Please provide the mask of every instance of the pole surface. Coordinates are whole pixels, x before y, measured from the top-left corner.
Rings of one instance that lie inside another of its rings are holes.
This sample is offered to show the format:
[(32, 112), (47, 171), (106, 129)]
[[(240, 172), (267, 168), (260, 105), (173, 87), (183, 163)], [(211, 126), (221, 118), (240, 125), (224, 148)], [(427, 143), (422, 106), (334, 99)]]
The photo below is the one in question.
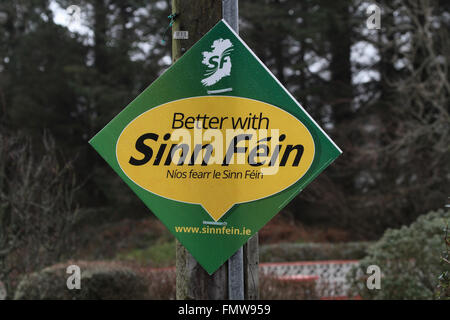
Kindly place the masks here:
[[(241, 247), (228, 261), (228, 284), (229, 300), (244, 300), (244, 269), (243, 248)], [(223, 19), (233, 28), (236, 33), (239, 33), (238, 26), (238, 0), (222, 0), (222, 11)]]
[(222, 5), (223, 19), (227, 21), (227, 22), (236, 33), (239, 33), (239, 21), (238, 0), (222, 0)]
[[(176, 240), (176, 298), (179, 300), (223, 300), (228, 299), (228, 293), (227, 280), (228, 276), (227, 267), (227, 262), (222, 266), (211, 276), (203, 269), (186, 249)], [(188, 31), (188, 39), (178, 40), (172, 40), (172, 59), (174, 63), (178, 59), (222, 18), (222, 5), (221, 1), (202, 0), (172, 0), (172, 14), (178, 13), (172, 28), (172, 32), (177, 31)]]
[[(176, 299), (181, 300), (226, 300), (247, 299), (251, 300), (258, 299), (258, 235), (256, 234), (211, 276), (203, 269), (186, 249), (177, 241), (176, 246)], [(188, 31), (189, 38), (181, 40), (172, 40), (172, 57), (173, 63), (179, 58), (223, 17), (233, 29), (238, 33), (238, 0), (172, 0), (172, 13), (178, 13), (172, 31)]]

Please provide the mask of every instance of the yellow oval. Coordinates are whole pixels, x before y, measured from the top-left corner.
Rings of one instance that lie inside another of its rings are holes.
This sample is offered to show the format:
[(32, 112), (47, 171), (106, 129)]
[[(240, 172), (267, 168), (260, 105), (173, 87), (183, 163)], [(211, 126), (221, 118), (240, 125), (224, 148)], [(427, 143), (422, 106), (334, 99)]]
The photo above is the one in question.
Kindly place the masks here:
[[(116, 147), (117, 160), (124, 173), (135, 183), (142, 188), (159, 196), (178, 201), (202, 205), (216, 222), (235, 204), (258, 200), (279, 193), (299, 180), (309, 169), (314, 159), (315, 149), (313, 137), (305, 126), (296, 118), (284, 110), (269, 104), (246, 98), (223, 96), (208, 96), (183, 99), (167, 103), (149, 110), (136, 118), (128, 124), (119, 137)], [(170, 152), (172, 145), (177, 150), (174, 154)]]

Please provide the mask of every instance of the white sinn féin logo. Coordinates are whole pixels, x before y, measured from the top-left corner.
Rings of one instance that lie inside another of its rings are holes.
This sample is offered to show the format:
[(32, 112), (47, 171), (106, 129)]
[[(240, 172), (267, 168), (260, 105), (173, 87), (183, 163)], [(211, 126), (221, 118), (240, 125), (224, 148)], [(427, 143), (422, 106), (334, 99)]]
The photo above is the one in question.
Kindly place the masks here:
[(208, 67), (204, 75), (206, 77), (201, 81), (203, 85), (207, 87), (215, 84), (223, 78), (223, 77), (230, 76), (232, 67), (230, 55), (233, 50), (233, 45), (229, 39), (223, 39), (221, 38), (214, 41), (211, 47), (213, 50), (210, 52), (206, 51), (202, 52), (203, 58), (202, 63)]

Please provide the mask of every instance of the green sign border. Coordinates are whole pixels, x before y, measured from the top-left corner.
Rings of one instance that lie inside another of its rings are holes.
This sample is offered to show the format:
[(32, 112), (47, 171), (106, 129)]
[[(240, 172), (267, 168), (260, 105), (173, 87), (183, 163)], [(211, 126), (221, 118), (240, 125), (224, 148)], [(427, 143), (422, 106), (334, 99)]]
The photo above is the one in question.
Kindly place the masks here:
[[(223, 19), (206, 34), (199, 41), (147, 88), (95, 136), (89, 142), (95, 149), (146, 205), (164, 224), (187, 249), (209, 274), (213, 273), (255, 233), (259, 230), (343, 152), (336, 145), (283, 86)], [(172, 101), (193, 97), (208, 96), (207, 91), (200, 81), (204, 76), (205, 67), (201, 62), (202, 52), (211, 50), (211, 44), (218, 38), (230, 39), (233, 44), (231, 76), (224, 78), (207, 90), (215, 90), (225, 87), (233, 88), (232, 92), (220, 93), (221, 96), (231, 96), (247, 98), (264, 102), (281, 108), (300, 120), (312, 134), (316, 147), (314, 161), (306, 174), (293, 185), (279, 193), (260, 200), (235, 205), (219, 220), (226, 223), (228, 227), (240, 228), (244, 227), (252, 231), (250, 235), (235, 236), (216, 234), (175, 233), (175, 226), (204, 227), (203, 221), (213, 221), (208, 213), (198, 204), (191, 204), (170, 200), (156, 195), (141, 188), (128, 178), (120, 168), (116, 158), (116, 143), (123, 129), (134, 119), (141, 114), (153, 108)]]

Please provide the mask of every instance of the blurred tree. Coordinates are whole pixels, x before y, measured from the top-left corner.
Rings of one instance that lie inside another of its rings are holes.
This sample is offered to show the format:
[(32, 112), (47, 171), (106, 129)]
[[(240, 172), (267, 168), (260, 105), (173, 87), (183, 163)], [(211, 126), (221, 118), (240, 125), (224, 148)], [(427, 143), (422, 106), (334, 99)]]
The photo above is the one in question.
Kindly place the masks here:
[[(352, 1), (317, 1), (267, 0), (263, 1), (246, 1), (241, 3), (242, 37), (285, 86), (292, 92), (303, 106), (320, 125), (326, 128), (336, 142), (346, 150), (347, 133), (351, 130), (350, 122), (353, 118), (352, 102), (353, 98), (352, 70), (350, 62), (350, 54), (353, 37), (353, 26), (350, 17)], [(342, 219), (342, 213), (350, 211), (344, 195), (352, 191), (353, 186), (352, 179), (348, 178), (354, 168), (348, 168), (347, 162), (344, 158), (337, 163), (335, 170), (327, 170), (306, 190), (289, 205), (288, 209), (297, 213), (303, 222), (335, 223)], [(330, 216), (331, 209), (335, 213)]]
[(381, 31), (373, 33), (366, 33), (365, 40), (374, 44), (379, 49), (379, 61), (375, 64), (380, 76), (372, 98), (362, 105), (360, 115), (356, 118), (361, 135), (355, 142), (354, 158), (358, 172), (356, 176), (357, 190), (351, 204), (359, 213), (361, 220), (369, 221), (370, 225), (362, 223), (361, 234), (377, 234), (388, 227), (398, 227), (411, 222), (422, 212), (438, 208), (444, 205), (450, 185), (450, 132), (449, 103), (450, 87), (448, 69), (450, 51), (448, 31), (450, 21), (448, 20), (449, 6), (440, 1), (402, 1), (380, 1), (383, 14)]
[(31, 139), (17, 133), (12, 134), (3, 130), (0, 133), (0, 281), (6, 284), (8, 294), (12, 297), (14, 290), (21, 276), (25, 274), (68, 258), (74, 253), (75, 244), (72, 229), (76, 221), (78, 209), (73, 197), (76, 191), (75, 176), (70, 161), (61, 161), (57, 146), (53, 138), (47, 134), (42, 137), (41, 144), (45, 152), (44, 156), (36, 156), (32, 147)]
[[(449, 5), (442, 1), (381, 1), (377, 4), (382, 8), (381, 30), (368, 30), (366, 26), (368, 2), (360, 0), (344, 1), (310, 1), (268, 0), (242, 2), (243, 37), (274, 73), (289, 88), (308, 111), (326, 129), (345, 153), (288, 207), (289, 211), (296, 212), (303, 222), (341, 225), (352, 231), (355, 237), (376, 238), (389, 226), (394, 227), (409, 223), (421, 213), (442, 206), (449, 186), (449, 164), (448, 105), (448, 45)], [(370, 55), (357, 58), (358, 51), (362, 48)], [(430, 165), (423, 169), (424, 162)]]
[(83, 50), (78, 44), (76, 40), (70, 37), (66, 29), (56, 25), (52, 21), (53, 17), (52, 13), (48, 8), (48, 1), (38, 1), (5, 1), (0, 4), (0, 10), (6, 12), (8, 17), (5, 23), (0, 26), (0, 55), (1, 71), (0, 86), (2, 94), (2, 124), (14, 128), (24, 128), (28, 134), (32, 135), (38, 131), (42, 132), (42, 128), (50, 128), (57, 136), (64, 135), (70, 138), (75, 131), (66, 132), (77, 125), (73, 121), (71, 114), (76, 108), (76, 95), (70, 89), (66, 67), (83, 64)]
[[(124, 215), (141, 216), (149, 213), (119, 178), (111, 174), (110, 169), (98, 155), (89, 148), (87, 141), (147, 86), (170, 64), (169, 51), (170, 45), (162, 45), (160, 40), (167, 26), (167, 15), (169, 11), (169, 0), (149, 1), (140, 0), (130, 1), (102, 0), (96, 1), (35, 0), (31, 1), (5, 1), (0, 4), (0, 11), (7, 13), (7, 21), (0, 26), (0, 109), (1, 125), (14, 129), (22, 128), (29, 136), (39, 139), (45, 127), (54, 135), (58, 145), (70, 158), (75, 159), (74, 165), (81, 181), (85, 181), (83, 191), (79, 193), (79, 200), (85, 206), (101, 206), (107, 208), (116, 208), (108, 215), (89, 216), (93, 218), (114, 219)], [(67, 28), (54, 23), (54, 17), (50, 5), (56, 3), (63, 9), (71, 5), (80, 5), (83, 24), (90, 30), (85, 34), (71, 33)]]
[[(78, 105), (77, 122), (83, 124), (84, 132), (79, 137), (79, 157), (82, 161), (77, 161), (77, 169), (86, 179), (84, 204), (105, 206), (105, 209), (114, 208), (114, 212), (109, 210), (107, 215), (101, 214), (104, 220), (118, 219), (124, 216), (147, 216), (148, 211), (134, 196), (118, 176), (112, 174), (110, 169), (100, 157), (87, 146), (87, 140), (91, 138), (156, 78), (169, 63), (169, 46), (162, 45), (160, 41), (167, 26), (167, 17), (169, 10), (169, 0), (152, 1), (136, 0), (132, 1), (104, 0), (93, 1), (84, 0), (78, 2), (87, 26), (93, 33), (87, 48), (85, 69), (74, 70), (74, 76), (79, 80), (71, 86), (78, 96)], [(57, 0), (62, 7), (70, 6), (74, 1)]]
[[(331, 1), (327, 0), (248, 0), (240, 2), (241, 34), (246, 42), (345, 152), (342, 156), (287, 207), (305, 223), (341, 225), (350, 230), (355, 237), (372, 238), (380, 236), (387, 226), (395, 227), (410, 222), (420, 213), (440, 207), (446, 198), (449, 187), (449, 76), (448, 72), (449, 42), (449, 3), (442, 0), (401, 0), (376, 2), (382, 9), (381, 30), (367, 30), (366, 25), (368, 1), (360, 0)], [(83, 206), (96, 207), (98, 213), (85, 217), (91, 222), (111, 221), (125, 216), (144, 217), (148, 211), (126, 186), (88, 145), (87, 141), (147, 86), (161, 74), (170, 63), (170, 44), (162, 45), (161, 40), (168, 25), (170, 0), (17, 0), (0, 1), (0, 11), (6, 13), (6, 18), (0, 26), (0, 125), (13, 130), (20, 128), (38, 142), (45, 127), (53, 134), (58, 146), (74, 163), (75, 169), (84, 186), (77, 199)], [(57, 4), (62, 10), (70, 5), (80, 5), (83, 24), (88, 31), (83, 34), (69, 31), (67, 27), (55, 24), (52, 9)], [(357, 53), (362, 47), (369, 48), (359, 58)], [(35, 148), (33, 152), (38, 153), (44, 149)]]

